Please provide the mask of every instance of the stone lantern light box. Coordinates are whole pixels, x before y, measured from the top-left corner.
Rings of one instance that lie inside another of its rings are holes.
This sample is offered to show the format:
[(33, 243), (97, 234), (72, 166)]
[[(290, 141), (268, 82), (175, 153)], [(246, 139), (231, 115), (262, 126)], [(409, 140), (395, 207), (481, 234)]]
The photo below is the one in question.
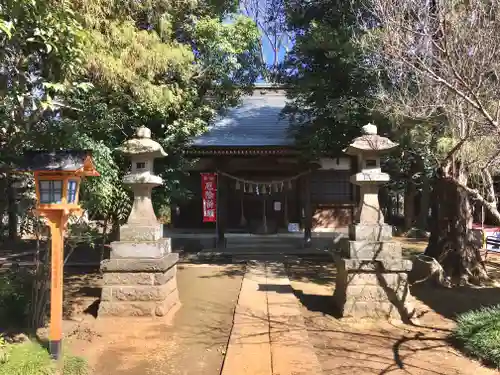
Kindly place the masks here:
[(63, 150), (50, 152), (44, 151), (28, 151), (24, 152), (24, 159), (19, 170), (25, 172), (32, 172), (34, 175), (38, 210), (62, 210), (72, 212), (80, 210), (79, 205), (79, 194), (81, 178), (85, 176), (99, 176), (92, 159), (92, 153), (87, 150)]

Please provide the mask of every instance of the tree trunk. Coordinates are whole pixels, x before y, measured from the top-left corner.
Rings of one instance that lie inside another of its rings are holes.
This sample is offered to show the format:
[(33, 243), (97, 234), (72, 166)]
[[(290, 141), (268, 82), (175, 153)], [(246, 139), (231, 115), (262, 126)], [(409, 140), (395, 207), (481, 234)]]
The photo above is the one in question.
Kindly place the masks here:
[(419, 229), (425, 231), (428, 229), (428, 223), (430, 202), (431, 186), (431, 182), (429, 178), (426, 173), (424, 158), (421, 156), (416, 159), (417, 170), (420, 174), (421, 186), (421, 195), (419, 203), (419, 211), (416, 224)]
[(415, 200), (417, 192), (416, 185), (412, 181), (408, 181), (405, 191), (404, 200), (404, 230), (406, 231), (410, 230), (414, 226), (415, 218)]
[(17, 208), (16, 193), (14, 185), (14, 180), (10, 174), (9, 174), (7, 178), (7, 189), (8, 211), (8, 235), (10, 240), (16, 240), (18, 237), (18, 219)]
[(432, 214), (430, 226), (431, 235), (425, 254), (434, 258), (442, 265), (445, 275), (454, 281), (459, 281), (462, 285), (468, 282), (477, 284), (488, 278), (485, 267), (478, 248), (474, 243), (472, 235), (472, 210), (468, 193), (453, 181), (453, 174), (462, 185), (467, 183), (467, 172), (459, 165), (455, 165), (454, 172), (450, 171), (451, 167), (441, 169), (435, 178), (431, 198)]

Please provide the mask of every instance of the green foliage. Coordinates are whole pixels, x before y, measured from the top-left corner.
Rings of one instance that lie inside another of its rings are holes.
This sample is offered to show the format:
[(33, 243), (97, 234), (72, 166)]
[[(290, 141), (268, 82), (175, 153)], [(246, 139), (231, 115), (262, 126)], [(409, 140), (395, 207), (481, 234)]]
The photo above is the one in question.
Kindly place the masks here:
[(63, 364), (64, 368), (63, 373), (70, 375), (90, 375), (90, 374), (87, 362), (83, 358), (71, 355), (65, 355)]
[(10, 270), (1, 274), (0, 275), (0, 328), (21, 327), (27, 323), (30, 306), (31, 293), (30, 284), (31, 278), (28, 278), (26, 272), (22, 272), (21, 270)]
[(7, 347), (9, 357), (7, 361), (0, 365), (0, 375), (51, 375), (55, 373), (54, 369), (54, 365), (51, 361), (50, 357), (46, 350), (37, 343), (31, 342), (27, 342), (20, 344), (9, 344)]
[[(370, 111), (373, 99), (371, 94), (375, 80), (365, 56), (355, 43), (354, 36), (362, 31), (357, 25), (356, 7), (349, 2), (333, 0), (323, 1), (318, 0), (291, 7), (289, 12), (290, 26), (296, 33), (296, 43), (286, 60), (282, 69), (283, 73), (281, 81), (289, 87), (289, 97), (293, 100), (287, 112), (295, 124), (297, 139), (312, 153), (337, 153), (355, 136), (359, 134), (360, 127), (375, 119)], [(382, 123), (375, 118), (376, 123), (381, 127)]]
[(6, 340), (2, 337), (0, 337), (0, 365), (1, 365), (7, 362), (9, 358), (9, 353)]
[(224, 11), (233, 8), (227, 1), (209, 9), (198, 3), (180, 5), (166, 2), (131, 2), (112, 11), (118, 5), (114, 2), (84, 0), (78, 7), (90, 34), (85, 49), (85, 79), (92, 81), (93, 89), (68, 97), (72, 109), (63, 110), (64, 120), (49, 124), (54, 135), (63, 131), (67, 138), (66, 147), (78, 144), (93, 149), (101, 177), (88, 180), (84, 185), (82, 198), (87, 209), (118, 221), (125, 219), (130, 209), (130, 192), (120, 183), (128, 163), (113, 150), (132, 135), (136, 126), (145, 125), (151, 129), (153, 138), (159, 141), (170, 155), (167, 161), (158, 161), (157, 169), (167, 183), (164, 187), (155, 189), (155, 207), (164, 212), (173, 194), (179, 194), (178, 171), (183, 162), (180, 152), (186, 140), (202, 131), (217, 112), (237, 103), (241, 94), (251, 86), (259, 74), (258, 53), (258, 32), (256, 26), (247, 18), (237, 16), (231, 24), (222, 23), (220, 14), (212, 13), (217, 9)]
[[(242, 94), (250, 88), (260, 73), (258, 45), (259, 34), (255, 24), (247, 18), (233, 16), (238, 2), (231, 0), (174, 2), (165, 0), (156, 1), (52, 0), (9, 0), (0, 6), (0, 63), (7, 68), (0, 77), (0, 162), (13, 163), (23, 148), (45, 149), (84, 148), (93, 150), (97, 168), (102, 177), (85, 180), (81, 191), (81, 203), (92, 213), (116, 223), (125, 220), (130, 209), (130, 192), (120, 183), (129, 165), (115, 150), (124, 140), (132, 136), (136, 127), (144, 125), (151, 129), (153, 138), (159, 141), (170, 154), (168, 160), (158, 163), (158, 169), (167, 183), (155, 196), (161, 200), (154, 205), (164, 211), (172, 195), (179, 193), (178, 170), (183, 161), (180, 151), (188, 139), (204, 130), (216, 113), (236, 104)], [(231, 23), (222, 22), (228, 18), (233, 19)]]
[(478, 310), (465, 313), (459, 316), (457, 320), (457, 326), (453, 335), (458, 340), (462, 343), (466, 352), (481, 359), (486, 362), (500, 368), (500, 305), (492, 307), (485, 307)]
[[(8, 354), (8, 358), (4, 363), (0, 362), (0, 375), (53, 375), (57, 374), (56, 365), (51, 359), (49, 354), (46, 349), (39, 344), (31, 341), (27, 341), (19, 344), (4, 344), (4, 347)], [(69, 355), (65, 355), (63, 361), (63, 371), (64, 375), (89, 375), (87, 363), (81, 358)]]
[(12, 136), (27, 130), (32, 120), (36, 121), (41, 112), (53, 105), (52, 97), (55, 91), (78, 88), (69, 80), (81, 70), (82, 50), (85, 34), (71, 7), (71, 2), (64, 0), (9, 0), (1, 3), (0, 10), (1, 29), (0, 38), (0, 64), (5, 67), (0, 74), (0, 97), (3, 103), (0, 108), (3, 115), (1, 131)]

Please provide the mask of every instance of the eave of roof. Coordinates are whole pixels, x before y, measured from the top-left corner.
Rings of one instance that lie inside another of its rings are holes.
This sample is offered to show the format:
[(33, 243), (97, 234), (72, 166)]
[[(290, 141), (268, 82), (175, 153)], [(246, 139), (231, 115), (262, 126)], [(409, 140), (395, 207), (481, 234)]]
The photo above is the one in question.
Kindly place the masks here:
[(295, 155), (299, 153), (299, 150), (294, 147), (286, 146), (272, 146), (246, 147), (242, 146), (224, 147), (215, 147), (211, 146), (207, 147), (198, 147), (194, 146), (184, 150), (184, 154), (191, 156), (250, 156), (273, 155)]

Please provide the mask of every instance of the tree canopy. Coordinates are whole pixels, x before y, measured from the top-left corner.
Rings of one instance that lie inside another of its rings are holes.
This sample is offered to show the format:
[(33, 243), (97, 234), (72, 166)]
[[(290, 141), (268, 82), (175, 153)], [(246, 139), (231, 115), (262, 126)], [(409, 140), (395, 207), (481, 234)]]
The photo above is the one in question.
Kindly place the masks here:
[(197, 2), (147, 1), (143, 2), (127, 1), (80, 0), (73, 2), (62, 0), (23, 0), (7, 2), (0, 7), (0, 30), (2, 78), (0, 91), (1, 95), (2, 132), (0, 161), (6, 163), (24, 148), (92, 148), (102, 177), (85, 183), (83, 194), (88, 208), (104, 215), (127, 211), (127, 192), (119, 182), (125, 169), (124, 161), (113, 150), (132, 134), (135, 128), (142, 125), (150, 127), (154, 136), (166, 149), (170, 156), (163, 164), (169, 183), (160, 194), (163, 206), (171, 193), (177, 191), (175, 171), (182, 160), (178, 153), (188, 138), (201, 132), (216, 114), (236, 104), (242, 93), (247, 92), (261, 73), (259, 54), (259, 33), (254, 22), (246, 17), (235, 14), (238, 5), (233, 1)]
[(296, 137), (301, 145), (312, 153), (337, 153), (358, 133), (361, 126), (373, 120), (370, 109), (372, 105), (372, 94), (375, 81), (368, 63), (359, 47), (354, 42), (354, 36), (363, 31), (357, 21), (357, 13), (359, 9), (345, 1), (327, 0), (320, 0), (309, 2), (294, 1), (288, 4), (289, 27), (293, 30), (296, 36), (296, 42), (283, 64), (281, 81), (287, 86), (291, 102), (287, 112), (294, 126)]

